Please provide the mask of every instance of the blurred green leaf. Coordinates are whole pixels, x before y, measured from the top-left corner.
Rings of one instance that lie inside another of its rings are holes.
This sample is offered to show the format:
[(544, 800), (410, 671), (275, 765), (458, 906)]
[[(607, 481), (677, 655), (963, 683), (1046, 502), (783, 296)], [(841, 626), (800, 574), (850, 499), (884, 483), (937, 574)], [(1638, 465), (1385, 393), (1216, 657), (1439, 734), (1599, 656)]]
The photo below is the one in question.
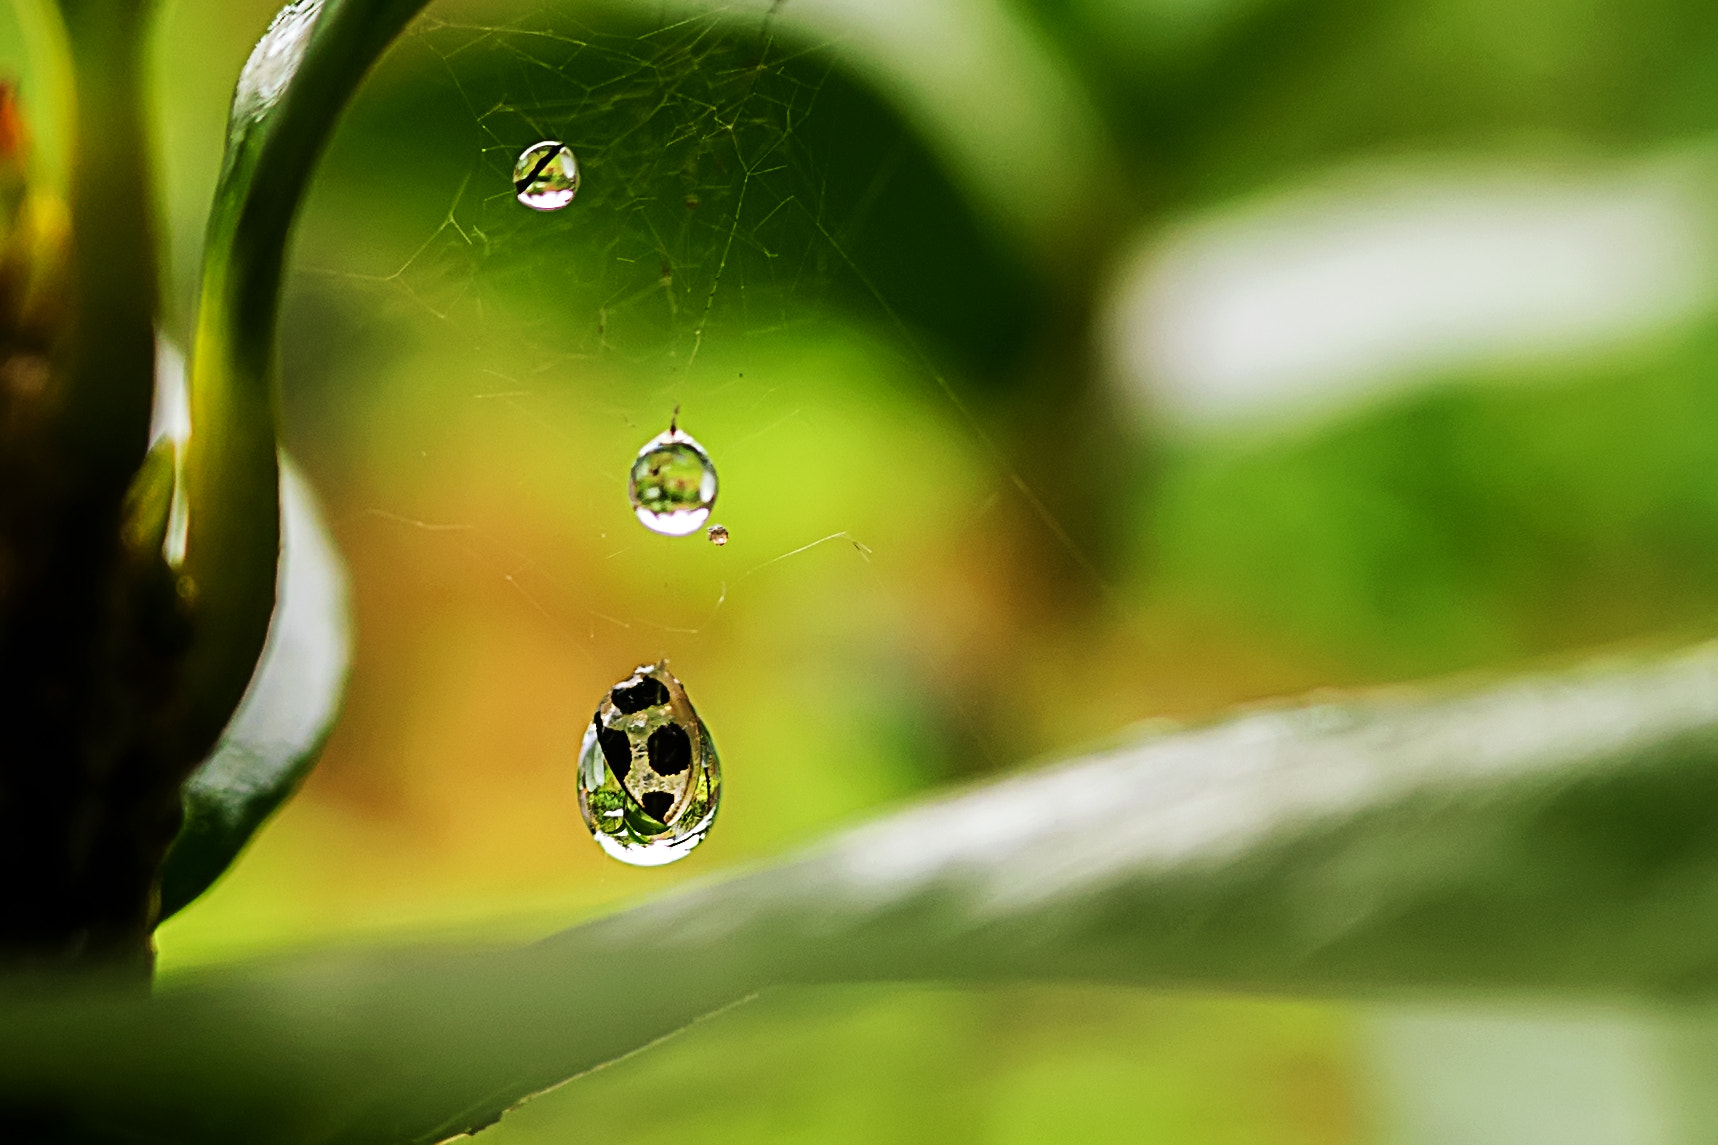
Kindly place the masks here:
[(261, 825), (295, 789), (314, 763), (339, 710), (350, 661), (349, 607), (347, 577), (309, 485), (287, 457), (281, 456), (281, 507), (282, 535), (278, 603), (252, 684), (210, 758), (193, 774), (185, 789), (185, 822), (163, 867), (159, 918), (165, 920), (206, 890), (226, 869)]
[(1089, 276), (1115, 237), (1108, 230), (1121, 203), (1119, 173), (1104, 128), (1079, 77), (1032, 21), (1009, 5), (980, 0), (878, 0), (860, 5), (839, 0), (803, 0), (771, 8), (783, 29), (813, 43), (828, 41), (839, 45), (838, 59), (897, 104), (964, 187), (970, 200), (1053, 274)]
[(1270, 438), (1237, 436), (1168, 451), (1154, 499), (1136, 507), (1136, 567), (1149, 568), (1154, 589), (1257, 625), (1271, 636), (1333, 653), (1375, 678), (1399, 678), (1603, 645), (1648, 631), (1706, 635), (1718, 601), (1718, 389), (1718, 324), (1708, 319), (1621, 354), (1593, 355), (1551, 373), (1562, 385), (1545, 385), (1546, 369), (1477, 368), (1331, 424)]
[(1476, 6), (1461, 0), (1382, 3), (1372, 0), (1080, 0), (1028, 0), (1027, 5), (1094, 92), (1123, 160), (1157, 204), (1186, 204), (1246, 193), (1319, 167), (1363, 156), (1508, 150), (1523, 154), (1614, 152), (1688, 141), (1718, 128), (1713, 65), (1718, 59), (1718, 12), (1692, 0), (1593, 0), (1579, 4), (1542, 0)]
[(98, 1138), (134, 1141), (431, 1142), (486, 1124), (512, 1103), (774, 984), (867, 981), (1073, 980), (1351, 994), (1419, 993), (1442, 988), (1591, 995), (1708, 994), (1718, 979), (1718, 825), (1706, 811), (1718, 798), (1718, 644), (1647, 663), (1613, 664), (1428, 695), (1398, 691), (1243, 714), (1205, 727), (1157, 736), (943, 799), (863, 826), (773, 867), (689, 888), (523, 950), (370, 953), (209, 972), (172, 983), (155, 998), (15, 996), (0, 1027), (0, 1094), (51, 1105)]

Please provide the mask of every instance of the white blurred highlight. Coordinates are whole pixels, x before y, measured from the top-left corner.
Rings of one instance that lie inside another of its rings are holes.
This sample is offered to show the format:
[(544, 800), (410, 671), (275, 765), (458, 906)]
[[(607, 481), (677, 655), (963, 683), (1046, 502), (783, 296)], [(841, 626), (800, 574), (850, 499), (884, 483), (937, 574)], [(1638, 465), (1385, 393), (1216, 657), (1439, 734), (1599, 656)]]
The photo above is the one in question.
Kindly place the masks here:
[(173, 484), (163, 544), (163, 556), (171, 568), (177, 569), (184, 561), (188, 541), (189, 513), (184, 474), (184, 448), (192, 430), (185, 356), (172, 342), (158, 336), (156, 342), (156, 355), (150, 443), (152, 448), (164, 441), (171, 445), (173, 452)]
[(1340, 406), (1444, 372), (1490, 363), (1576, 354), (1622, 343), (1693, 317), (1713, 305), (1718, 277), (1712, 205), (1697, 164), (1665, 162), (1626, 170), (1579, 174), (1544, 170), (1486, 171), (1415, 168), (1373, 172), (1221, 212), (1172, 229), (1127, 261), (1103, 333), (1113, 375), (1150, 416), (1189, 429)]
[(186, 358), (176, 345), (162, 337), (156, 341), (156, 360), (152, 414), (149, 441), (152, 446), (164, 438), (180, 444), (188, 439), (190, 431), (189, 397), (186, 382)]
[(1398, 1007), (1379, 1011), (1368, 1037), (1369, 1071), (1392, 1145), (1674, 1145), (1685, 1140), (1674, 1123), (1673, 1027), (1648, 1008), (1499, 1005), (1462, 1005)]

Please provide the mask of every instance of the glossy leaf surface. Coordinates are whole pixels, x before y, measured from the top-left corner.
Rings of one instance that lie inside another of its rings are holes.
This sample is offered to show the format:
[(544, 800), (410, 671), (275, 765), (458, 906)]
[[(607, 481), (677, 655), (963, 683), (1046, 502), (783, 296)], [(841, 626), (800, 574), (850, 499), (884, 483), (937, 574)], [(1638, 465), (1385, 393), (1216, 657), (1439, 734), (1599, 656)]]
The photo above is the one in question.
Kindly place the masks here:
[(348, 581), (309, 484), (289, 459), (281, 457), (282, 548), (278, 602), (260, 662), (244, 698), (210, 759), (195, 772), (185, 788), (186, 822), (163, 869), (161, 919), (168, 918), (208, 888), (230, 865), (256, 830), (295, 789), (311, 768), (339, 711), (351, 654)]
[(187, 685), (197, 704), (190, 718), (208, 727), (211, 736), (225, 724), (256, 664), (274, 608), (279, 502), (274, 415), (278, 308), (291, 226), (319, 156), (351, 95), (368, 70), (425, 0), (298, 0), (281, 11), (247, 61), (234, 95), (226, 154), (209, 222), (189, 383), (191, 428), (184, 455), (185, 540), (181, 571), (196, 595), (201, 634), (187, 661)]

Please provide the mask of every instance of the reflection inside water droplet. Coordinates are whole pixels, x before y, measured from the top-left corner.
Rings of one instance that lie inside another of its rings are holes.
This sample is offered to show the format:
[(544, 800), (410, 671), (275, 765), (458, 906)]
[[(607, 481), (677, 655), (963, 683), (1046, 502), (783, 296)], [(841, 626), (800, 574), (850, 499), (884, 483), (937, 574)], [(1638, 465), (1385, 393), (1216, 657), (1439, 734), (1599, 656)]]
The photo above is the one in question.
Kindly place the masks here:
[(513, 172), (513, 183), (518, 201), (526, 206), (539, 211), (559, 210), (572, 202), (579, 187), (580, 177), (574, 153), (560, 141), (546, 140), (533, 145), (521, 153)]
[(671, 536), (683, 536), (698, 530), (708, 518), (717, 494), (717, 474), (709, 456), (697, 442), (678, 428), (672, 428), (645, 444), (632, 466), (629, 479), (629, 496), (639, 521), (652, 531)]
[(707, 534), (709, 541), (718, 547), (727, 545), (729, 538), (729, 531), (724, 525), (714, 524), (709, 527)]
[(612, 857), (636, 866), (659, 866), (681, 859), (701, 842), (714, 820), (720, 795), (719, 763), (709, 731), (697, 715), (678, 680), (661, 663), (641, 667), (605, 695), (583, 739), (578, 767), (578, 794), (581, 813), (598, 844)]

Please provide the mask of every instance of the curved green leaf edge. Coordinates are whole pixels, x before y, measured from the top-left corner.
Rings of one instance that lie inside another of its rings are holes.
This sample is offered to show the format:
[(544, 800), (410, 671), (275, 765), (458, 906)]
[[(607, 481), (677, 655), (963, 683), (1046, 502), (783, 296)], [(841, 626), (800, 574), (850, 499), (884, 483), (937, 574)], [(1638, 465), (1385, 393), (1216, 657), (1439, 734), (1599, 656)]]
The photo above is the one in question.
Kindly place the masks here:
[(430, 950), (358, 953), (204, 972), (168, 984), (153, 1002), (105, 996), (13, 998), (0, 1025), (0, 1097), (53, 1102), (96, 1138), (119, 1125), (127, 1141), (434, 1142), (490, 1124), (510, 1105), (772, 985), (871, 981), (1077, 980), (1157, 986), (1397, 997), (1443, 992), (1710, 999), (1718, 982), (1718, 644), (1666, 657), (1427, 693), (1404, 690), (1248, 712), (1202, 727), (1162, 734), (893, 813), (771, 866), (697, 884), (519, 951)]
[(235, 91), (225, 157), (210, 215), (189, 380), (190, 432), (182, 448), (175, 516), (167, 531), (168, 558), (176, 565), (180, 593), (195, 603), (197, 629), (183, 670), (188, 741), (210, 745), (227, 724), (254, 672), (274, 609), (279, 543), (279, 484), (275, 441), (276, 343), (281, 285), (291, 227), (319, 157), (346, 104), (369, 68), (426, 0), (296, 0), (279, 12), (247, 61)]
[(227, 870), (251, 837), (303, 780), (317, 759), (339, 711), (350, 664), (350, 609), (347, 576), (309, 485), (284, 453), (280, 458), (282, 535), (278, 602), (264, 649), (250, 686), (211, 757), (192, 776), (184, 790), (185, 822), (163, 866), (159, 918), (164, 921), (202, 894)]

